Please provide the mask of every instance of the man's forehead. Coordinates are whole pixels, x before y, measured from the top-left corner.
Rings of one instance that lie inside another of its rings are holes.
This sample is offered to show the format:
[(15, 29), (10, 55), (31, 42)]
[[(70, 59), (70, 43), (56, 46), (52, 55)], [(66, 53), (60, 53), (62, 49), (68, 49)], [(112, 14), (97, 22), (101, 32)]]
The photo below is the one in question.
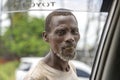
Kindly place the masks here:
[(69, 24), (63, 23), (57, 23), (59, 24), (53, 23), (53, 26), (51, 26), (52, 30), (54, 29), (55, 30), (60, 30), (67, 29), (65, 30), (70, 29), (78, 29), (78, 25), (75, 23), (76, 24), (70, 23)]

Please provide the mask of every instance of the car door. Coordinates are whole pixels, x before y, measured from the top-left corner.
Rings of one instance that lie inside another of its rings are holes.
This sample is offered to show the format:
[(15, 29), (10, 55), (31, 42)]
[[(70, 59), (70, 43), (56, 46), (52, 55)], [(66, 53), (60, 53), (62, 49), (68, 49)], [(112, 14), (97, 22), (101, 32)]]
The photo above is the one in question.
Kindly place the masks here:
[(119, 50), (120, 46), (120, 0), (113, 0), (112, 6), (110, 10), (108, 18), (105, 26), (101, 40), (98, 48), (96, 57), (94, 63), (93, 69), (92, 71), (90, 80), (120, 80), (120, 48)]

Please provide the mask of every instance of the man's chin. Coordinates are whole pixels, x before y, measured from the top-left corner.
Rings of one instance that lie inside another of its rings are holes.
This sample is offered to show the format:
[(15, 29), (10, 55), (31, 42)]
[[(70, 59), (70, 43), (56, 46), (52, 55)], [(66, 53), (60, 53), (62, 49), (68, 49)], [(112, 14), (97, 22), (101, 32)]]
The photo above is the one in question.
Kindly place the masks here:
[(73, 53), (71, 54), (73, 55), (65, 56), (61, 53), (56, 54), (60, 59), (64, 61), (68, 61), (74, 59), (75, 57), (75, 52)]

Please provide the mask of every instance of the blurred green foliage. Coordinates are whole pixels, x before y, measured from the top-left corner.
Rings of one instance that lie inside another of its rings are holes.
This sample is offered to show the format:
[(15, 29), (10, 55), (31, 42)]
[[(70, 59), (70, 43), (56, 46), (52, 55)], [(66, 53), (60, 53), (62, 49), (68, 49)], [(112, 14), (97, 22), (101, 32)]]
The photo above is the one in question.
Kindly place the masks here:
[(13, 62), (9, 62), (4, 64), (0, 64), (0, 80), (15, 80), (15, 71), (19, 64), (19, 62), (17, 61), (11, 61)]
[(46, 53), (48, 52), (49, 48), (48, 44), (44, 41), (43, 41), (42, 37), (42, 33), (44, 30), (44, 17), (39, 18), (35, 17), (32, 17), (30, 16), (26, 13), (14, 13), (14, 16), (12, 13), (12, 16), (10, 20), (11, 20), (11, 24), (8, 28), (6, 32), (3, 37), (6, 47), (8, 47), (10, 52), (12, 52), (12, 53), (17, 55), (21, 57), (24, 56), (42, 56)]

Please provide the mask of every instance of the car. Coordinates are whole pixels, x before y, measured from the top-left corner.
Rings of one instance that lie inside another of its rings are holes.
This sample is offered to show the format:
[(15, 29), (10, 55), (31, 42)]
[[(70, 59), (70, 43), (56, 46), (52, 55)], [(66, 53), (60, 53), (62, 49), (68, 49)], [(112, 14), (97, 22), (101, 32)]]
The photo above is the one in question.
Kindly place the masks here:
[[(30, 69), (34, 68), (39, 61), (40, 59), (41, 61), (42, 57), (24, 57), (20, 59), (20, 64), (18, 68), (17, 68), (15, 73), (16, 75), (16, 80), (23, 80), (23, 79), (27, 73)], [(88, 65), (82, 62), (75, 60), (71, 60), (71, 61), (76, 68), (76, 71), (77, 75), (80, 79), (81, 80), (89, 80), (90, 75), (91, 71), (91, 67)]]

